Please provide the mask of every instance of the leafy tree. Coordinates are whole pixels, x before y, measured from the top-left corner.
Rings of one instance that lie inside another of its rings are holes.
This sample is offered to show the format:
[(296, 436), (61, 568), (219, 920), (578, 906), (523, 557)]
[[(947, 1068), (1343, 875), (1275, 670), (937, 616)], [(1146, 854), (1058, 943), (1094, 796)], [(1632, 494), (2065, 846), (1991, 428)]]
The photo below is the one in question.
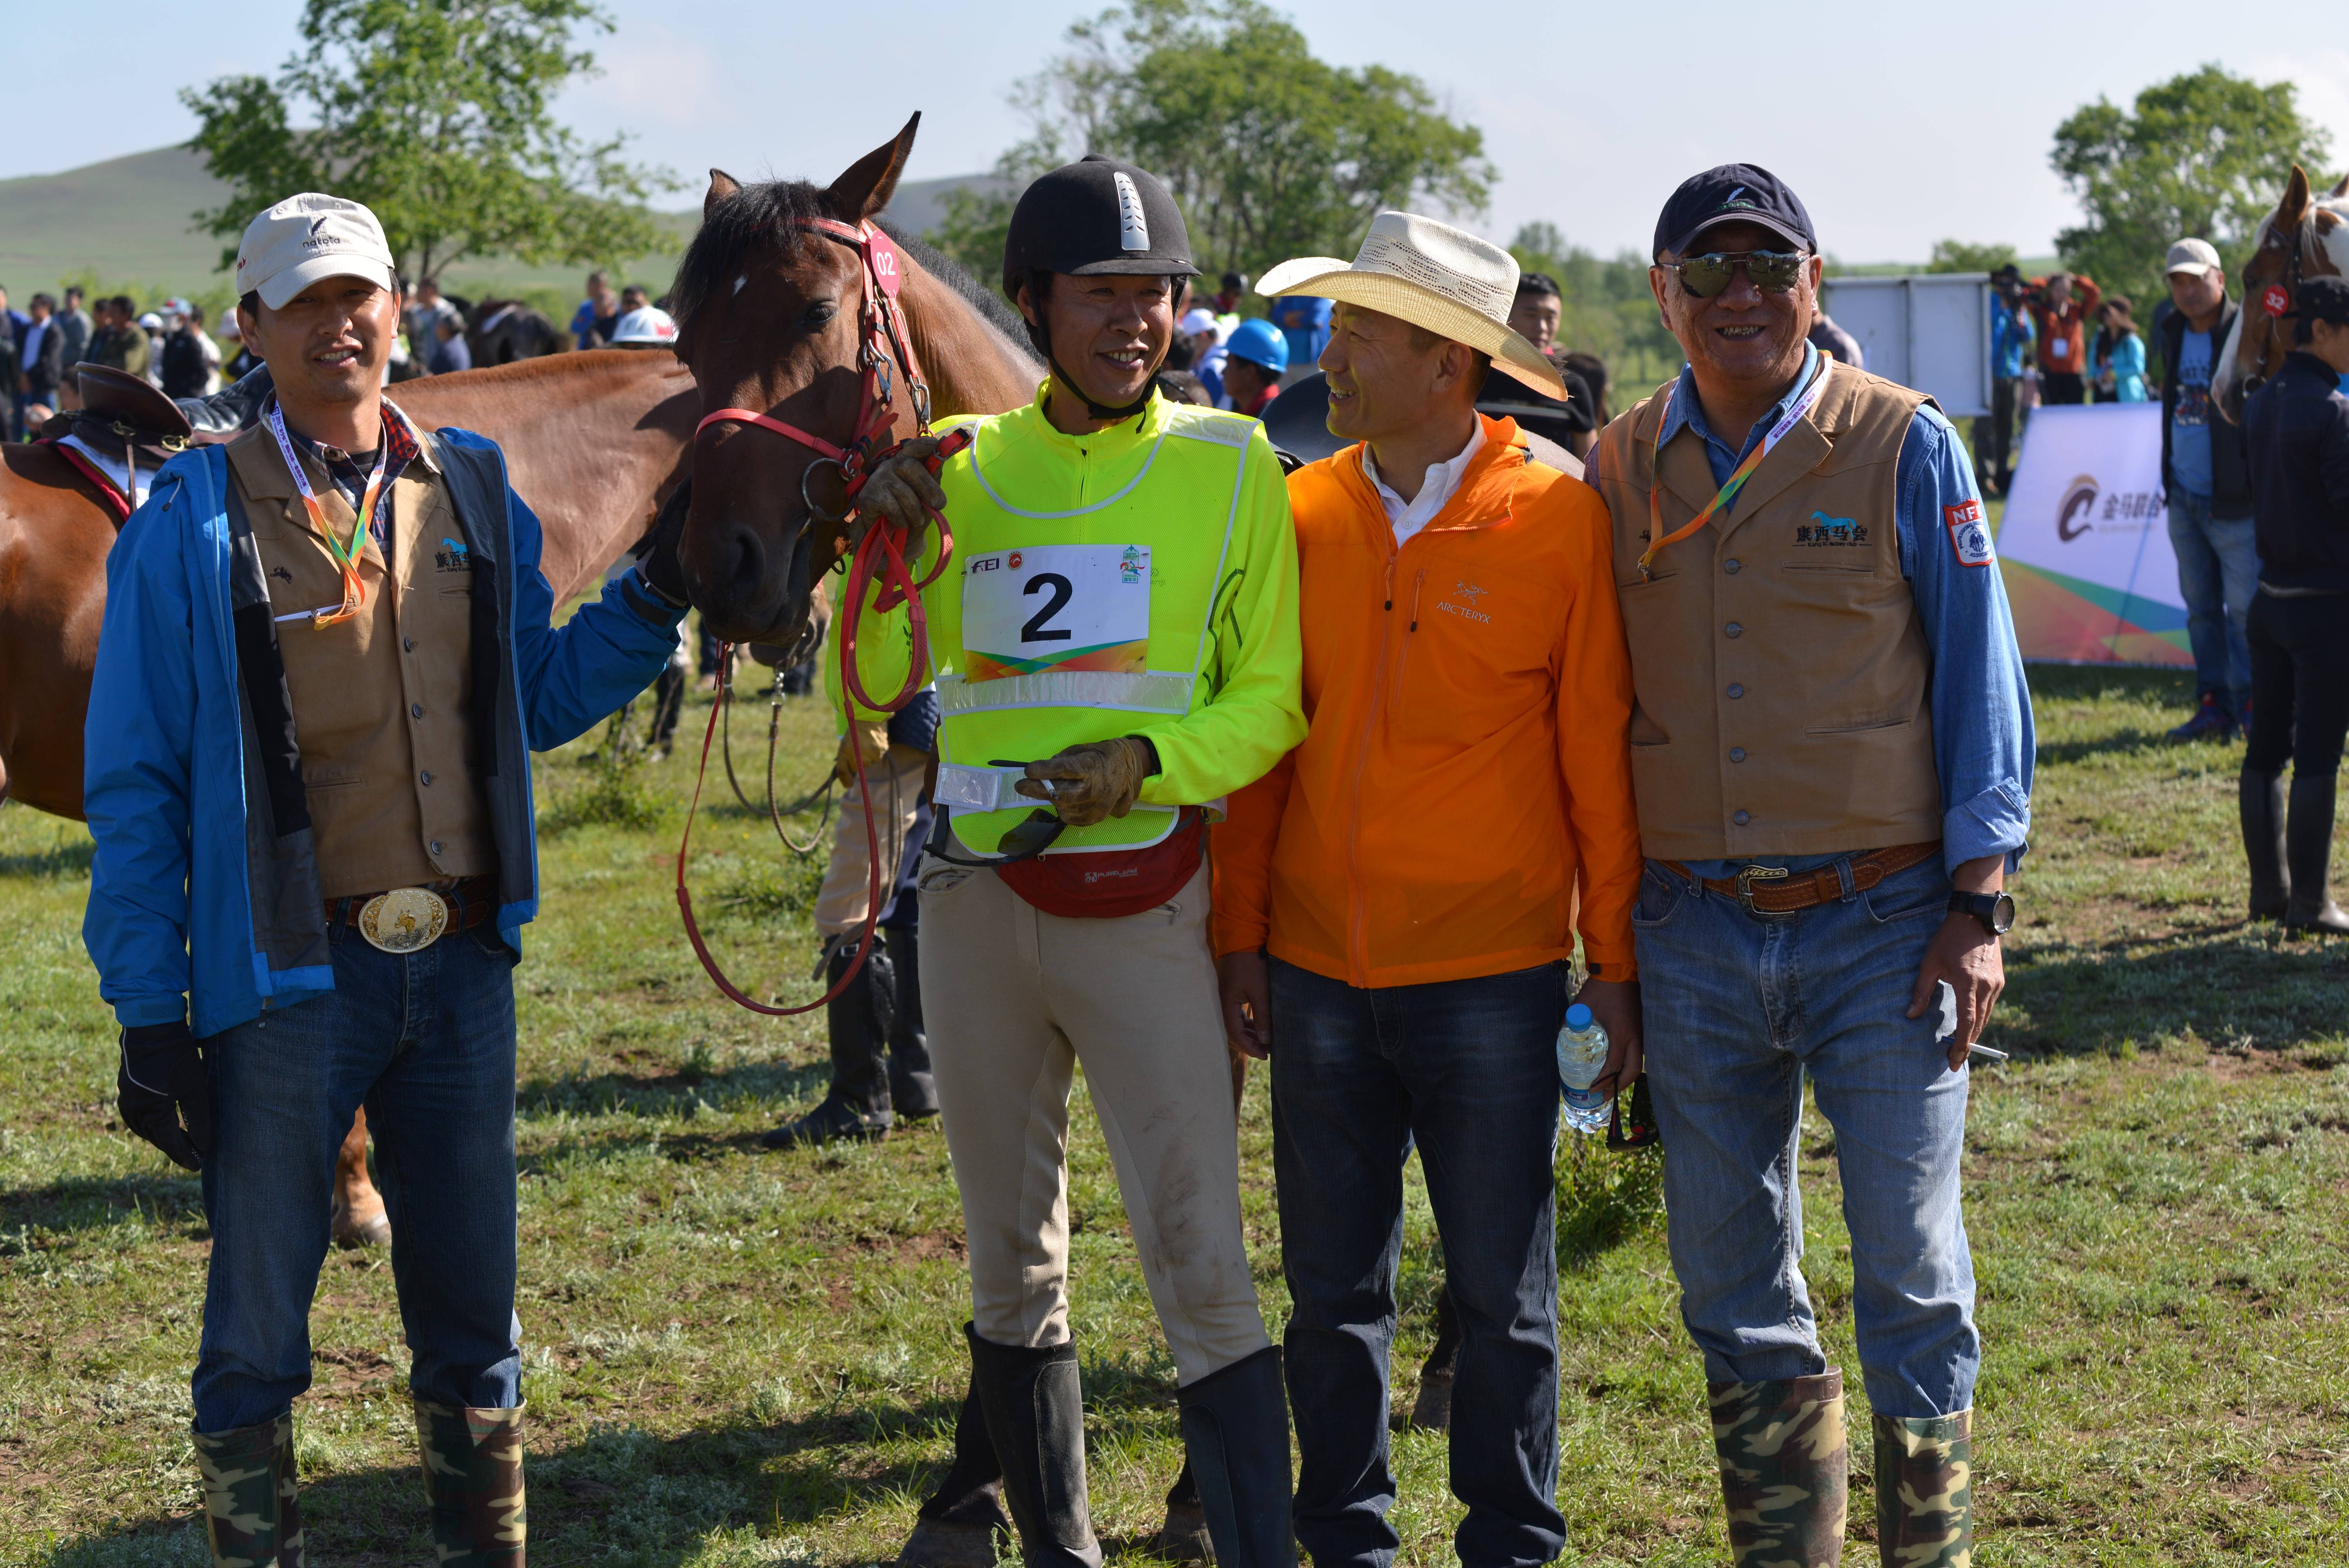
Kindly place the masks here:
[(1930, 273), (1994, 273), (2018, 260), (2014, 246), (2002, 243), (1970, 243), (1951, 238), (1935, 242), (1926, 271)]
[(2183, 236), (2201, 236), (2215, 244), (2231, 273), (2246, 258), (2260, 222), (2272, 211), (2294, 162), (2315, 170), (2329, 151), (2329, 135), (2302, 116), (2292, 82), (2261, 85), (2211, 64), (2143, 90), (2127, 111), (2103, 98), (2081, 108), (2057, 128), (2050, 161), (2081, 201), (2086, 222), (2057, 235), (2057, 249), (2069, 267), (2090, 273), (2106, 290), (2127, 292), (2142, 306), (2167, 294), (2160, 265), (2168, 246)]
[(189, 145), (233, 191), (222, 207), (193, 215), (201, 226), (229, 239), (222, 265), (233, 265), (236, 240), (256, 211), (301, 191), (320, 191), (366, 203), (378, 214), (404, 273), (430, 278), (461, 255), (506, 254), (530, 263), (580, 262), (646, 254), (665, 241), (643, 202), (651, 190), (675, 187), (668, 173), (624, 161), (625, 137), (585, 142), (554, 119), (551, 99), (569, 82), (594, 70), (593, 55), (572, 45), (575, 28), (611, 31), (610, 17), (589, 0), (307, 0), (300, 26), (305, 46), (286, 60), (275, 82), (253, 75), (225, 77), (180, 95), (202, 126)]
[(1354, 253), (1377, 211), (1424, 203), (1452, 214), (1483, 211), (1494, 175), (1478, 129), (1450, 119), (1421, 79), (1381, 66), (1339, 68), (1313, 57), (1301, 32), (1258, 0), (1135, 0), (1070, 28), (1070, 49), (1016, 88), (1013, 101), (1030, 114), (1035, 133), (998, 162), (1000, 188), (956, 192), (936, 239), (986, 278), (999, 274), (1003, 235), (1017, 191), (1037, 174), (1090, 150), (1118, 157), (1160, 174), (1185, 211), (1196, 262), (1211, 277), (1228, 269), (1253, 276), (1291, 255)]
[(1649, 260), (1628, 249), (1609, 261), (1568, 242), (1555, 223), (1536, 221), (1520, 227), (1509, 248), (1524, 272), (1539, 272), (1557, 282), (1561, 292), (1561, 321), (1557, 340), (1563, 350), (1593, 353), (1608, 364), (1610, 408), (1620, 411), (1676, 371), (1683, 359), (1678, 345), (1662, 323), (1648, 284)]

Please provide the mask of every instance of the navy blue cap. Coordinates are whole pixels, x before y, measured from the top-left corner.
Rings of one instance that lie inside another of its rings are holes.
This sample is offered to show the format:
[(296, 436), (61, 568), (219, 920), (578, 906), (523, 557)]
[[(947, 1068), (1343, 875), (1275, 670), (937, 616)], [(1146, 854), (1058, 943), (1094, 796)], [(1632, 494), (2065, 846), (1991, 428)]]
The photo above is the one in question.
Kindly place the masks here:
[(2328, 274), (2304, 278), (2298, 286), (2295, 308), (2302, 320), (2323, 320), (2336, 325), (2349, 325), (2349, 278)]
[(1768, 229), (1808, 253), (1817, 253), (1816, 232), (1806, 210), (1791, 190), (1769, 171), (1756, 165), (1735, 163), (1718, 166), (1683, 181), (1665, 205), (1656, 228), (1651, 260), (1669, 253), (1684, 254), (1703, 229), (1719, 222), (1749, 222)]

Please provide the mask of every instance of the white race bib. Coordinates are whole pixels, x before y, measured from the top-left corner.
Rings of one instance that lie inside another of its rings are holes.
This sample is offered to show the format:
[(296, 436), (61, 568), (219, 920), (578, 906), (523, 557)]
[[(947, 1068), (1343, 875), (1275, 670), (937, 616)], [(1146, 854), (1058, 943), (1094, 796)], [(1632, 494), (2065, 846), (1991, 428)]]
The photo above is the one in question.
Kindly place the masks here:
[(964, 680), (973, 683), (1050, 670), (1146, 672), (1150, 601), (1150, 552), (1142, 546), (1111, 544), (1065, 544), (1028, 547), (968, 557), (965, 562), (963, 598)]
[(2051, 357), (2059, 360), (2067, 356), (2069, 346), (2068, 338), (2056, 337), (2050, 340), (2049, 348)]

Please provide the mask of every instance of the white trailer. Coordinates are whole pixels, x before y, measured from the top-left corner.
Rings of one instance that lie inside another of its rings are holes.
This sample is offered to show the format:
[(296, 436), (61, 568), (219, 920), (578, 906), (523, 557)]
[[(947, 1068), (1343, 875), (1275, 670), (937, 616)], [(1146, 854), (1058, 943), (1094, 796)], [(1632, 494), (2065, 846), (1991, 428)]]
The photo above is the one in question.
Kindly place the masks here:
[(1991, 285), (1987, 273), (1875, 276), (1834, 276), (1823, 282), (1822, 304), (1829, 317), (1861, 344), (1868, 371), (1930, 394), (1951, 420), (1991, 413)]

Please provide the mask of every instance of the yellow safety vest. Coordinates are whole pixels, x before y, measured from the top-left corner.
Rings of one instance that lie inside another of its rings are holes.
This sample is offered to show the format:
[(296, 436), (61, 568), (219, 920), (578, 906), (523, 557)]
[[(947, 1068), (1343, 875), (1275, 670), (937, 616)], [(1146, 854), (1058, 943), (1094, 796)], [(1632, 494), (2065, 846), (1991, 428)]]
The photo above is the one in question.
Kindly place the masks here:
[(1200, 805), (1219, 818), (1224, 795), (1258, 778), (1303, 737), (1294, 537), (1278, 464), (1257, 420), (1158, 399), (1133, 421), (1074, 438), (1051, 428), (1039, 397), (1026, 408), (973, 419), (975, 443), (942, 469), (956, 559), (926, 593), (932, 666), (941, 703), (940, 769), (935, 792), (965, 851), (993, 857), (1003, 834), (1042, 803), (1014, 792), (1021, 765), (1081, 743), (1132, 734), (1152, 738), (1163, 765), (1129, 816), (1064, 830), (1049, 853), (1133, 850), (1165, 839), (1182, 805)]

